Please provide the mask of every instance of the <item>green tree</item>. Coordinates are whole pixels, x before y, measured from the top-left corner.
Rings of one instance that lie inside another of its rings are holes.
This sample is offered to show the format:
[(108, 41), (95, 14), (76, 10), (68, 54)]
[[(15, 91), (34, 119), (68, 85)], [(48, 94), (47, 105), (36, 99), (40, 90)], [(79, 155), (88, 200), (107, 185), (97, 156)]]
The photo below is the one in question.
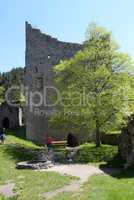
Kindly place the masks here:
[(9, 98), (12, 103), (18, 104), (18, 107), (21, 103), (22, 105), (24, 101), (24, 96), (21, 91), (21, 86), (24, 85), (24, 68), (13, 68), (12, 70), (8, 72), (0, 73), (0, 87), (4, 88), (5, 92), (5, 93), (12, 87), (17, 88), (13, 90), (10, 93), (8, 98)]
[(73, 58), (68, 61), (62, 61), (59, 65), (55, 67), (56, 79), (56, 84), (59, 90), (62, 97), (57, 107), (60, 112), (52, 117), (50, 121), (53, 124), (58, 126), (61, 124), (67, 128), (73, 127), (77, 127), (81, 132), (81, 129), (91, 130), (95, 133), (96, 139), (96, 146), (101, 146), (101, 132), (110, 128), (115, 127), (119, 127), (123, 121), (124, 116), (127, 115), (133, 111), (133, 103), (129, 100), (133, 98), (133, 93), (131, 85), (132, 77), (131, 73), (127, 73), (134, 67), (132, 60), (127, 54), (120, 52), (117, 44), (113, 41), (111, 32), (109, 32), (105, 29), (95, 24), (92, 24), (88, 32), (88, 38), (85, 42), (83, 50), (78, 52)]
[(7, 89), (12, 86), (14, 85), (19, 86), (19, 85), (24, 84), (24, 68), (22, 68), (18, 67), (20, 68), (14, 68), (10, 71), (8, 72), (0, 73), (0, 86), (2, 86), (6, 89)]

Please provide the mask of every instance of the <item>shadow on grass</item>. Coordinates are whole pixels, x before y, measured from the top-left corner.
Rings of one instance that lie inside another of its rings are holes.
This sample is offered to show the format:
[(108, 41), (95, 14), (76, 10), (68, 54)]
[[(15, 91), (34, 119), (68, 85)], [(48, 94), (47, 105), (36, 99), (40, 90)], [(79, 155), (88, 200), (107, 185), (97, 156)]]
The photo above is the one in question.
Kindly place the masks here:
[(119, 179), (123, 179), (134, 178), (134, 167), (132, 167), (126, 170), (124, 170), (124, 165), (125, 161), (121, 158), (119, 154), (117, 155), (110, 161), (105, 164), (100, 165), (100, 168), (104, 173), (109, 175), (115, 178)]
[[(105, 146), (98, 148), (88, 145), (84, 145), (77, 156), (75, 161), (79, 163), (99, 162), (103, 162), (102, 161), (106, 162), (106, 164), (101, 164), (99, 168), (107, 174), (110, 175), (115, 178), (120, 179), (130, 178), (134, 178), (134, 168), (129, 169), (126, 171), (123, 170), (124, 161), (121, 158), (117, 153), (116, 147), (112, 146)], [(29, 147), (23, 146), (25, 145), (15, 144), (7, 144), (9, 145), (4, 145), (4, 154), (14, 161), (15, 163), (28, 160), (33, 161), (38, 159), (39, 152), (40, 150), (35, 148)], [(25, 127), (22, 127), (15, 130), (10, 130), (8, 131), (8, 135), (12, 135), (22, 139), (26, 141), (26, 134)]]
[(27, 127), (23, 126), (16, 129), (10, 130), (7, 131), (7, 135), (12, 135), (24, 140), (26, 140), (26, 128)]
[(39, 149), (32, 148), (28, 148), (24, 146), (17, 144), (7, 144), (9, 145), (5, 145), (3, 150), (5, 155), (6, 156), (13, 160), (17, 163), (18, 162), (29, 160), (31, 161), (32, 159), (32, 161), (38, 159), (39, 151)]
[(116, 175), (116, 178), (121, 179), (127, 179), (134, 178), (134, 167), (132, 168), (130, 168), (124, 171), (123, 169), (120, 174)]
[(106, 164), (104, 164), (100, 165), (100, 168), (109, 168), (107, 167), (112, 168), (118, 168), (122, 169), (124, 165), (125, 162), (118, 153), (112, 158), (113, 159), (108, 160)]
[(118, 154), (116, 155), (110, 160), (104, 164), (100, 164), (99, 168), (106, 174), (112, 176), (112, 177), (116, 177), (122, 173), (123, 165), (123, 161), (119, 155)]
[[(40, 152), (41, 149), (42, 151), (42, 146), (40, 146), (34, 147), (34, 144), (28, 142), (26, 138), (26, 131), (25, 127), (20, 127), (14, 130), (9, 130), (7, 131), (7, 135), (14, 136), (16, 137), (8, 141), (6, 145), (6, 142), (5, 145), (2, 145), (2, 150), (4, 154), (7, 158), (12, 159), (15, 163), (23, 161), (28, 161), (26, 160), (32, 161), (37, 160), (39, 156)], [(17, 138), (20, 139), (22, 140), (17, 140)], [(22, 145), (21, 143), (22, 141)]]

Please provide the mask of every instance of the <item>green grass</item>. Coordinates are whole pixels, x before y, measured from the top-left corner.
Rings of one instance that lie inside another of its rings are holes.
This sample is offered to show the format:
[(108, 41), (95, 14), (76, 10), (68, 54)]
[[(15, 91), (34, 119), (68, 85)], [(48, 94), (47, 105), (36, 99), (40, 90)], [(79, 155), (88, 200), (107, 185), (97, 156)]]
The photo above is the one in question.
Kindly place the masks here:
[(134, 171), (129, 171), (125, 173), (123, 173), (119, 176), (115, 177), (112, 177), (108, 175), (103, 176), (103, 175), (92, 176), (89, 180), (84, 186), (83, 188), (83, 192), (77, 196), (74, 197), (73, 194), (61, 194), (51, 200), (98, 200), (96, 199), (103, 200), (133, 200), (134, 198)]
[[(63, 186), (70, 183), (71, 180), (72, 182), (72, 177), (66, 176), (61, 176), (57, 173), (49, 172), (38, 172), (27, 170), (17, 170), (16, 167), (16, 163), (20, 161), (29, 160), (33, 160), (37, 155), (37, 153), (41, 147), (38, 146), (34, 144), (23, 139), (18, 138), (13, 134), (8, 136), (5, 145), (0, 145), (0, 185), (6, 184), (11, 182), (16, 184), (14, 185), (16, 185), (15, 189), (18, 195), (17, 200), (39, 200), (43, 199), (40, 195), (44, 193), (49, 191), (54, 190)], [(0, 196), (0, 200), (8, 200), (10, 199), (6, 198)], [(16, 198), (12, 198), (11, 200), (16, 200)]]
[[(38, 172), (27, 170), (17, 170), (15, 167), (17, 162), (25, 160), (31, 160), (35, 159), (39, 151), (42, 147), (36, 145), (31, 142), (25, 140), (25, 137), (17, 138), (15, 132), (10, 132), (10, 135), (8, 135), (5, 145), (0, 145), (0, 185), (10, 183), (15, 183), (15, 191), (17, 192), (18, 196), (14, 198), (5, 198), (0, 195), (0, 200), (43, 200), (42, 194), (49, 191), (54, 190), (70, 183), (74, 178), (67, 176), (61, 176), (57, 173), (51, 172)], [(95, 199), (104, 200), (134, 200), (134, 173), (132, 169), (127, 172), (123, 173), (118, 176), (113, 177), (109, 175), (102, 176), (102, 175), (90, 177), (89, 181), (83, 186), (83, 192), (76, 196), (70, 193), (63, 193), (53, 198), (52, 200), (97, 200)], [(102, 163), (108, 164), (112, 166), (114, 165), (119, 166), (120, 162), (119, 158), (117, 155), (117, 146), (103, 145), (97, 149), (94, 144), (86, 144), (80, 146), (79, 154), (75, 158), (75, 162), (89, 163), (93, 163), (94, 165), (98, 165)], [(66, 151), (62, 148), (58, 149), (59, 150), (63, 158)], [(21, 130), (17, 130), (18, 132)]]

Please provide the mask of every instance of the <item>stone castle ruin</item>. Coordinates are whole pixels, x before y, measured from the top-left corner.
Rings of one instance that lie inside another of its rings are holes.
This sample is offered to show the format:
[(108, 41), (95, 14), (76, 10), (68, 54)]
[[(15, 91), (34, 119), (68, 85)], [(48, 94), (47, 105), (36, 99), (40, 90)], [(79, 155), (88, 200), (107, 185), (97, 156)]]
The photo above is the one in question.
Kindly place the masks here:
[[(38, 143), (42, 143), (44, 139), (47, 132), (49, 132), (53, 135), (56, 140), (64, 136), (58, 135), (62, 133), (54, 133), (54, 131), (49, 129), (48, 120), (48, 114), (52, 114), (55, 108), (50, 106), (44, 105), (44, 102), (40, 102), (39, 97), (40, 99), (39, 91), (43, 96), (44, 92), (44, 86), (49, 86), (48, 93), (49, 94), (53, 93), (54, 91), (52, 87), (54, 86), (53, 81), (54, 76), (53, 67), (58, 64), (62, 60), (69, 59), (74, 56), (77, 52), (83, 48), (83, 45), (74, 43), (62, 42), (42, 32), (38, 29), (34, 28), (26, 21), (26, 54), (25, 61), (26, 65), (25, 80), (26, 85), (31, 93), (33, 98), (29, 97), (28, 100), (27, 112), (26, 114), (27, 120), (26, 124), (27, 134), (27, 139), (31, 140)], [(49, 96), (48, 94), (47, 102), (49, 102)], [(41, 104), (37, 106), (37, 103)]]
[[(83, 48), (83, 45), (74, 43), (62, 42), (42, 32), (38, 29), (33, 27), (26, 21), (26, 54), (25, 61), (26, 65), (25, 72), (25, 83), (28, 88), (28, 91), (30, 91), (30, 95), (28, 95), (28, 103), (26, 111), (26, 127), (27, 139), (31, 140), (37, 143), (43, 143), (45, 137), (48, 132), (55, 139), (62, 139), (66, 136), (62, 133), (58, 133), (50, 129), (48, 121), (48, 116), (54, 113), (55, 108), (51, 106), (45, 105), (44, 106), (44, 102), (40, 101), (40, 94), (44, 96), (44, 86), (49, 87), (48, 93), (48, 98), (46, 99), (47, 103), (51, 103), (49, 97), (54, 92), (53, 88), (54, 84), (53, 79), (54, 81), (54, 76), (53, 67), (58, 64), (62, 60), (71, 59), (77, 52)], [(121, 155), (123, 159), (127, 161), (128, 166), (134, 163), (134, 120), (134, 115), (130, 121), (129, 120), (128, 126), (123, 129), (122, 128), (122, 132), (119, 143), (119, 150)]]

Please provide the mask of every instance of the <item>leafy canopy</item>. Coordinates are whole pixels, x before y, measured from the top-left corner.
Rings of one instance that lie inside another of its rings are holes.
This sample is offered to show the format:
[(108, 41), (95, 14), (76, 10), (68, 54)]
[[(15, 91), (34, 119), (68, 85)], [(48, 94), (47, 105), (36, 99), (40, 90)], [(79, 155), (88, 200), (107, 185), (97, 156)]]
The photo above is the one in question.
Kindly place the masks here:
[(132, 88), (133, 88), (133, 72), (134, 64), (129, 55), (120, 51), (118, 46), (112, 38), (112, 33), (106, 30), (106, 29), (95, 24), (92, 24), (88, 30), (88, 36), (85, 41), (83, 50), (79, 51), (72, 59), (66, 61), (62, 61), (59, 65), (55, 66), (54, 70), (56, 74), (55, 82), (57, 87), (60, 91), (61, 99), (57, 107), (60, 112), (56, 113), (51, 119), (50, 121), (53, 126), (61, 128), (61, 127), (65, 127), (65, 131), (75, 130), (80, 131), (86, 129), (87, 132), (93, 131), (98, 132), (106, 130), (110, 128), (119, 128), (123, 122), (124, 116), (129, 114), (134, 111), (133, 101), (130, 101), (133, 99), (134, 95)]

